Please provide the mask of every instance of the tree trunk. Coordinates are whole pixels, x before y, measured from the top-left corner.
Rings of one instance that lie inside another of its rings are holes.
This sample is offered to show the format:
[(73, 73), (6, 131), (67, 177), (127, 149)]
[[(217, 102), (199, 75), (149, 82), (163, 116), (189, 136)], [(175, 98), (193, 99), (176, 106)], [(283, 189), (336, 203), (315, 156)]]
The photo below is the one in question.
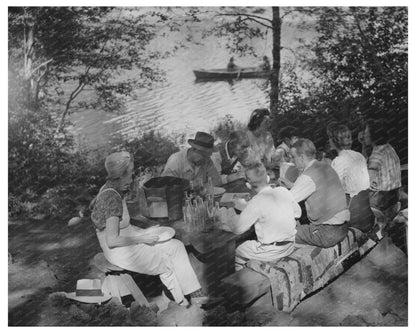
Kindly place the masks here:
[(270, 109), (272, 117), (274, 119), (278, 112), (279, 88), (280, 59), (281, 39), (281, 26), (280, 11), (280, 7), (272, 7), (273, 15), (272, 21), (273, 31), (273, 52), (272, 50), (273, 58), (273, 71), (271, 77), (270, 105)]
[(28, 16), (25, 21), (24, 60), (24, 74), (25, 86), (26, 92), (27, 104), (30, 109), (37, 110), (37, 102), (35, 97), (36, 93), (36, 88), (37, 86), (33, 78), (33, 55), (34, 33), (34, 23), (32, 17)]

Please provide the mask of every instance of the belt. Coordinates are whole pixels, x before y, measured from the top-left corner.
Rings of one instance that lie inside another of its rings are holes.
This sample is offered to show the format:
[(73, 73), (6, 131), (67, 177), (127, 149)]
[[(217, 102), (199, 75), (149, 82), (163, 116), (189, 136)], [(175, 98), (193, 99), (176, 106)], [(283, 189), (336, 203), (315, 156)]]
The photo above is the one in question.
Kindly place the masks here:
[(270, 245), (281, 246), (286, 245), (292, 243), (294, 243), (294, 241), (284, 241), (280, 242), (276, 242), (268, 243), (269, 244), (262, 243), (262, 245)]

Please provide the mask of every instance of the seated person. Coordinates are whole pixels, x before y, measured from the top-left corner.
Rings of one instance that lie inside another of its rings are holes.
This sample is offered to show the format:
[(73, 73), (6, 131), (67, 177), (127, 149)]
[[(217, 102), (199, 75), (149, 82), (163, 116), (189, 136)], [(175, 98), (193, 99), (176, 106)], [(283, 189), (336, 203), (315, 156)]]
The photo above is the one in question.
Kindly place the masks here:
[(384, 120), (373, 120), (371, 119), (366, 122), (364, 133), (364, 145), (372, 145), (372, 152), (367, 162), (370, 179), (370, 205), (380, 210), (389, 216), (388, 210), (395, 205), (399, 201), (401, 182), (401, 175), (400, 160), (395, 150), (388, 142), (386, 127)]
[(149, 275), (159, 275), (162, 282), (171, 293), (175, 301), (181, 305), (189, 305), (188, 301), (184, 295), (189, 295), (191, 302), (200, 301), (203, 296), (198, 279), (190, 263), (184, 244), (175, 238), (165, 242), (158, 243), (158, 237), (149, 232), (153, 227), (146, 229), (142, 229), (130, 224), (130, 218), (125, 199), (125, 194), (132, 184), (133, 164), (133, 159), (128, 152), (117, 152), (108, 156), (105, 161), (105, 166), (108, 176), (107, 181), (91, 204), (92, 211), (91, 219), (96, 229), (96, 234), (105, 257), (110, 263), (127, 270)]
[(328, 143), (325, 150), (324, 154), (323, 161), (329, 163), (327, 164), (331, 164), (331, 161), (337, 156), (337, 152), (334, 146), (333, 137), (333, 132), (335, 128), (339, 125), (338, 121), (333, 120), (329, 122), (326, 128), (326, 132), (328, 139)]
[(269, 60), (267, 56), (264, 56), (263, 59), (263, 61), (261, 65), (260, 66), (261, 69), (265, 71), (267, 71), (271, 70), (271, 66)]
[(265, 166), (267, 170), (272, 169), (272, 157), (275, 151), (274, 143), (273, 138), (269, 130), (270, 124), (270, 111), (265, 108), (260, 109), (255, 109), (251, 115), (247, 126), (248, 130), (248, 136), (250, 143), (250, 148), (249, 159), (253, 161), (257, 160), (262, 162)]
[(333, 168), (325, 162), (316, 161), (316, 149), (313, 143), (308, 139), (300, 139), (291, 147), (291, 154), (297, 167), (301, 173), (294, 184), (281, 179), (281, 180), (290, 190), (296, 202), (300, 202), (305, 200), (305, 204), (307, 216), (310, 223), (297, 226), (296, 243), (303, 244), (308, 244), (325, 248), (331, 247), (343, 240), (346, 237), (348, 229), (346, 221), (349, 221), (350, 215), (347, 206), (346, 196), (340, 180), (337, 174)]
[(281, 129), (279, 133), (279, 137), (282, 143), (276, 148), (273, 158), (274, 161), (278, 163), (283, 162), (291, 162), (290, 153), (290, 148), (298, 139), (298, 128), (291, 126), (286, 126)]
[(250, 144), (247, 134), (243, 131), (235, 131), (230, 134), (229, 140), (216, 146), (218, 151), (213, 153), (212, 158), (218, 172), (220, 173), (223, 184), (225, 184), (241, 178), (245, 178), (244, 166), (247, 162)]
[(333, 135), (332, 139), (334, 147), (339, 155), (333, 159), (331, 165), (337, 173), (347, 197), (347, 202), (349, 206), (350, 218), (348, 225), (356, 228), (364, 232), (370, 231), (375, 223), (375, 218), (370, 206), (369, 195), (369, 191), (370, 183), (366, 160), (362, 154), (351, 150), (352, 140), (351, 130), (345, 125), (338, 125), (333, 131)]
[(248, 181), (248, 185), (257, 193), (248, 203), (243, 199), (238, 200), (235, 204), (235, 208), (243, 211), (240, 215), (236, 215), (234, 208), (225, 209), (223, 206), (220, 210), (221, 219), (223, 229), (237, 234), (241, 234), (249, 230), (254, 224), (257, 240), (250, 240), (246, 241), (237, 247), (235, 255), (235, 262), (236, 270), (242, 269), (248, 260), (253, 259), (263, 261), (273, 261), (291, 254), (294, 248), (294, 243), (296, 231), (296, 222), (295, 218), (300, 216), (301, 210), (298, 204), (294, 201), (292, 196), (288, 190), (283, 187), (272, 188), (268, 185), (269, 179), (264, 165), (260, 162), (256, 162), (246, 167), (246, 177)]
[(292, 126), (286, 126), (279, 131), (279, 137), (282, 142), (276, 149), (272, 157), (272, 162), (274, 171), (276, 177), (282, 177), (286, 178), (292, 182), (295, 182), (299, 174), (297, 169), (294, 165), (292, 160), (290, 156), (290, 148), (298, 139), (298, 129)]
[(234, 63), (234, 59), (235, 58), (231, 57), (228, 64), (227, 65), (227, 70), (232, 71), (236, 70), (240, 67), (238, 66)]
[(215, 167), (213, 162), (210, 158), (214, 150), (214, 139), (210, 134), (203, 132), (197, 132), (194, 140), (189, 138), (188, 142), (191, 147), (172, 154), (169, 158), (162, 173), (162, 176), (171, 176), (186, 179), (193, 182), (194, 184), (198, 184), (202, 180), (203, 184), (208, 184), (208, 179), (211, 178), (213, 186), (221, 186), (222, 182), (221, 178)]

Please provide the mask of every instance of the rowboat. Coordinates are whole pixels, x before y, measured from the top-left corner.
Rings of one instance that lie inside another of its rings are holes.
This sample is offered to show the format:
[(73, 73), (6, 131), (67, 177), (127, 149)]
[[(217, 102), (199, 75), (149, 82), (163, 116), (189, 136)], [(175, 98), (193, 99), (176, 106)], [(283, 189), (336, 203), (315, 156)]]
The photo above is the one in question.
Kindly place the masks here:
[(226, 80), (246, 78), (269, 78), (272, 72), (271, 70), (262, 70), (258, 67), (247, 67), (245, 68), (241, 68), (233, 70), (223, 69), (201, 69), (193, 70), (195, 75), (198, 80)]

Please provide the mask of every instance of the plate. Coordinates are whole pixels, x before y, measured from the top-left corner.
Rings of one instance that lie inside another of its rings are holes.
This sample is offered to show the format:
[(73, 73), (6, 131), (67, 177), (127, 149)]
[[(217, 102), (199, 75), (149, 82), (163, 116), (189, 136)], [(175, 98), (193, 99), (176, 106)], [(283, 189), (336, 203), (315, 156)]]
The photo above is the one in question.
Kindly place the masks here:
[(158, 242), (162, 242), (166, 241), (170, 239), (175, 235), (175, 231), (173, 228), (169, 227), (159, 227), (154, 229), (149, 232), (150, 235), (155, 235), (159, 236), (159, 238)]
[(214, 187), (214, 196), (219, 196), (225, 193), (225, 189), (220, 187)]

